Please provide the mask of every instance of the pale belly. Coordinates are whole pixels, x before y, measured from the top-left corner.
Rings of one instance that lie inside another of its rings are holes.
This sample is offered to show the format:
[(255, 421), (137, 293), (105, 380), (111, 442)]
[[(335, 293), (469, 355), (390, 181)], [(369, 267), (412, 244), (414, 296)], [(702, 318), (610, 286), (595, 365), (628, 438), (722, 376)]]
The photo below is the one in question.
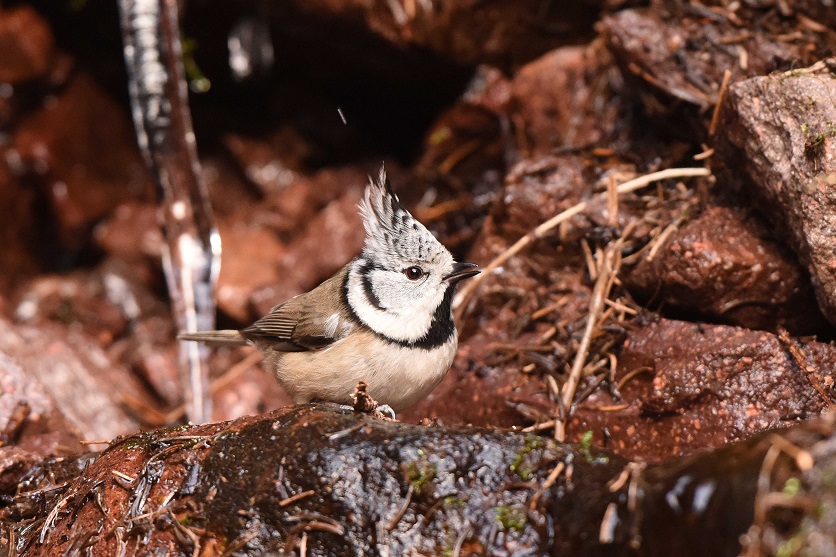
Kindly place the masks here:
[(395, 412), (399, 412), (413, 405), (429, 394), (442, 379), (452, 363), (457, 347), (455, 335), (449, 343), (432, 350), (404, 348), (387, 342), (369, 332), (351, 335), (322, 350), (305, 352), (285, 353), (273, 352), (267, 359), (273, 364), (279, 381), (296, 403), (302, 403), (318, 400), (351, 404), (351, 396), (359, 381), (364, 381), (368, 386), (368, 394), (380, 403), (390, 405)]

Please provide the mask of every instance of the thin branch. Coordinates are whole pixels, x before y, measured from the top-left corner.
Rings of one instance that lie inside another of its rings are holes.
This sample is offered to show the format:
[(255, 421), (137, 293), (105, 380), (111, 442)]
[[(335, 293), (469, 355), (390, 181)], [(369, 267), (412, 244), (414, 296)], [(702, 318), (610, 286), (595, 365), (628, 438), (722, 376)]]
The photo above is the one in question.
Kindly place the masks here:
[[(588, 207), (590, 201), (583, 201), (551, 218), (538, 226), (522, 237), (510, 247), (485, 266), (482, 273), (466, 282), (454, 298), (453, 306), (457, 316), (460, 319), (463, 311), (474, 292), (489, 275), (509, 259), (527, 247), (535, 241), (545, 236), (560, 224), (581, 213)], [(674, 178), (710, 176), (710, 170), (703, 168), (672, 168), (641, 176), (623, 183), (618, 186), (616, 190), (618, 195), (624, 194), (635, 191), (657, 181)], [(597, 196), (608, 195), (606, 191)]]

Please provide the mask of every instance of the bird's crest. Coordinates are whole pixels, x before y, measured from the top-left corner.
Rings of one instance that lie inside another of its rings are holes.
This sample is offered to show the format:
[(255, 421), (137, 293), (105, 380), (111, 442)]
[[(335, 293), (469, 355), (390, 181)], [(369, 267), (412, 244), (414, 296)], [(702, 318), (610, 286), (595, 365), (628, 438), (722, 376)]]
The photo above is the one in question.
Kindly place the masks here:
[(366, 233), (364, 253), (377, 259), (394, 258), (398, 265), (407, 262), (429, 261), (447, 251), (436, 238), (401, 205), (398, 198), (393, 192), (384, 168), (382, 166), (377, 181), (370, 177), (364, 196), (359, 206)]

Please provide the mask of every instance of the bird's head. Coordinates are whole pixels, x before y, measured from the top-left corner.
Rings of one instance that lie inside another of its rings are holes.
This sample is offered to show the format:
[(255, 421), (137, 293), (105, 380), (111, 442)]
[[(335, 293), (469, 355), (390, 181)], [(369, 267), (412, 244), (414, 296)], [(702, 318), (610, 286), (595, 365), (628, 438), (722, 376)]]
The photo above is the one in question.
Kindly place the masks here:
[(456, 262), (450, 252), (419, 222), (402, 206), (387, 180), (385, 172), (382, 168), (377, 180), (371, 178), (360, 205), (360, 212), (366, 232), (364, 249), (351, 265), (347, 282), (347, 296), (350, 307), (366, 325), (388, 338), (403, 343), (415, 343), (436, 332), (431, 329), (440, 325), (451, 326), (450, 303), (456, 282), (479, 273), (474, 264)]

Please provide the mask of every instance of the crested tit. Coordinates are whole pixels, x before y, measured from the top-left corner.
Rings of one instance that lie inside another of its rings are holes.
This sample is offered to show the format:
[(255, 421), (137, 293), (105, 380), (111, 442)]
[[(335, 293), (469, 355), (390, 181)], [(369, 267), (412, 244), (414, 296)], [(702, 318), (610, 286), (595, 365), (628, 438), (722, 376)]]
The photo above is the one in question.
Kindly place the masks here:
[(359, 206), (366, 233), (363, 251), (333, 276), (309, 292), (295, 297), (271, 309), (268, 314), (242, 330), (211, 331), (180, 334), (179, 339), (229, 344), (252, 344), (260, 349), (283, 387), (296, 403), (323, 401), (350, 404), (354, 388), (361, 380), (367, 384), (369, 394), (396, 412), (411, 406), (427, 395), (443, 378), (452, 362), (457, 348), (457, 334), (451, 311), (452, 296), (457, 283), (480, 272), (473, 263), (456, 263), (447, 249), (402, 206), (381, 169), (378, 181), (370, 180)]

